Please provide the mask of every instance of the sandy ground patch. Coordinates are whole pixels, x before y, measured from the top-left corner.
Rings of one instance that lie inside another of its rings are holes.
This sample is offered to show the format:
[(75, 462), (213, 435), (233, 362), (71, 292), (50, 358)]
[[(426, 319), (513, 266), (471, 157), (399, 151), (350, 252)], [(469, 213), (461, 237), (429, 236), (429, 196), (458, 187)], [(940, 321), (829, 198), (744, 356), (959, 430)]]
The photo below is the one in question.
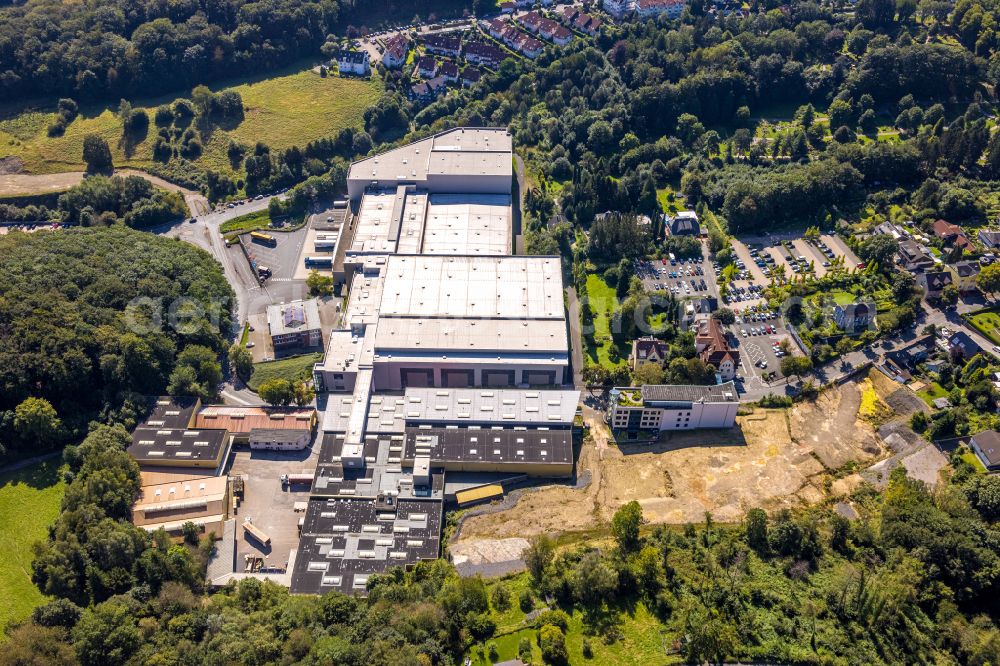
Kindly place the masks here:
[[(634, 499), (641, 504), (646, 520), (652, 523), (681, 523), (703, 520), (706, 510), (719, 522), (739, 521), (749, 507), (761, 507), (770, 511), (824, 500), (827, 474), (853, 459), (869, 463), (885, 453), (871, 425), (857, 418), (862, 394), (853, 382), (842, 387), (825, 392), (816, 403), (799, 404), (788, 410), (761, 410), (738, 418), (738, 427), (728, 431), (669, 433), (653, 444), (608, 446), (606, 427), (594, 428), (581, 453), (577, 471), (589, 470), (593, 479), (586, 488), (548, 487), (523, 494), (515, 506), (508, 510), (471, 517), (464, 522), (459, 541), (527, 537), (537, 534), (582, 531), (605, 525), (618, 507)], [(589, 423), (595, 423), (596, 414), (585, 414)], [(841, 480), (842, 489), (857, 481)]]
[(509, 538), (507, 539), (481, 539), (473, 541), (465, 541), (455, 544), (449, 548), (453, 563), (457, 565), (466, 563), (477, 565), (519, 560), (523, 552), (529, 545), (528, 540), (523, 538)]

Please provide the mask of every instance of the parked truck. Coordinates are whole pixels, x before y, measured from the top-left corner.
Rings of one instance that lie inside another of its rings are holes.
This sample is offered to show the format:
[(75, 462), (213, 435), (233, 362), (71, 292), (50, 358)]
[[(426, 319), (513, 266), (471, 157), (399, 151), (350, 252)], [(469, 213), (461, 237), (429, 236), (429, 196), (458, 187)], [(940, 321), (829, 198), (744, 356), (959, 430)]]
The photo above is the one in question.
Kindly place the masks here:
[(251, 536), (255, 540), (265, 547), (269, 547), (271, 541), (269, 536), (260, 529), (252, 524), (251, 519), (247, 518), (244, 522), (243, 525), (246, 535)]
[(282, 474), (279, 478), (283, 486), (302, 485), (311, 485), (314, 477), (314, 472), (305, 472), (301, 473)]

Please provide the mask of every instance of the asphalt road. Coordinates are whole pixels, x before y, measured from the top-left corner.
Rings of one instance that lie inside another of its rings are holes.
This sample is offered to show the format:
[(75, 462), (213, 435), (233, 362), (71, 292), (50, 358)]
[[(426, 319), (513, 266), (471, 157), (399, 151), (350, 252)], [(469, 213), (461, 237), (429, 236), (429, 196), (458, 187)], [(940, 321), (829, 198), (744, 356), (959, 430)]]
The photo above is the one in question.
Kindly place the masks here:
[[(236, 297), (233, 328), (230, 339), (236, 340), (241, 336), (243, 323), (251, 312), (261, 312), (273, 301), (267, 288), (259, 285), (254, 274), (238, 246), (227, 247), (219, 231), (220, 225), (227, 221), (246, 214), (268, 208), (269, 199), (265, 198), (237, 206), (231, 209), (226, 208), (196, 217), (194, 222), (182, 221), (150, 230), (159, 235), (181, 239), (210, 253), (223, 267), (224, 274)], [(248, 390), (240, 381), (227, 381), (220, 391), (220, 395), (229, 403), (248, 405), (258, 405), (263, 403), (257, 394)]]

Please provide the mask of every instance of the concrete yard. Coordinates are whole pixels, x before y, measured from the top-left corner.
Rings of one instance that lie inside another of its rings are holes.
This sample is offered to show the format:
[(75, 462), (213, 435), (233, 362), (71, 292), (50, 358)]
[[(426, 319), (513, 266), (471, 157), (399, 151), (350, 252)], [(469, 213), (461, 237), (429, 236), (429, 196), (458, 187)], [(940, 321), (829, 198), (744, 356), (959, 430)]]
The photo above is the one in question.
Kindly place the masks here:
[[(617, 508), (633, 499), (641, 504), (647, 522), (676, 524), (702, 521), (707, 510), (720, 522), (738, 522), (749, 508), (760, 507), (769, 511), (815, 503), (827, 498), (826, 479), (834, 479), (832, 472), (853, 460), (869, 464), (885, 455), (884, 447), (871, 425), (858, 417), (862, 394), (855, 383), (825, 392), (815, 403), (801, 403), (788, 410), (760, 410), (738, 418), (738, 427), (731, 430), (665, 433), (655, 443), (614, 446), (604, 425), (592, 422), (592, 438), (583, 446), (577, 474), (589, 469), (593, 481), (580, 491), (562, 485), (524, 493), (512, 509), (467, 518), (456, 545), (476, 553), (476, 540), (527, 537), (540, 533), (586, 532), (606, 526)], [(839, 487), (845, 490), (853, 485), (844, 482)]]
[[(245, 477), (244, 500), (236, 511), (235, 517), (237, 524), (236, 562), (238, 571), (242, 571), (245, 554), (263, 555), (268, 566), (282, 567), (289, 558), (289, 553), (298, 547), (298, 520), (303, 514), (293, 512), (293, 503), (308, 500), (309, 486), (296, 486), (291, 490), (282, 487), (278, 477), (282, 474), (315, 470), (318, 454), (318, 446), (298, 452), (251, 451), (245, 447), (234, 454), (230, 475), (234, 476), (241, 475)], [(268, 549), (245, 535), (242, 525), (248, 517), (272, 539)]]

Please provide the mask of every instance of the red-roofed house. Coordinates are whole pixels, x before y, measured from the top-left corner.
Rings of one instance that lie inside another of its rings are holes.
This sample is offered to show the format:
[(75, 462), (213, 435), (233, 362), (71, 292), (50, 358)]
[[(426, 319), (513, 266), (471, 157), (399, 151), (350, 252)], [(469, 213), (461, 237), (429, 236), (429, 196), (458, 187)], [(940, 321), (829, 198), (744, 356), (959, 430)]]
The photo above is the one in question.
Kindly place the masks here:
[(669, 348), (665, 342), (652, 337), (635, 339), (632, 344), (632, 351), (630, 359), (632, 371), (647, 364), (654, 363), (662, 366), (666, 360)]
[(403, 34), (399, 33), (386, 41), (384, 53), (382, 55), (382, 62), (385, 67), (389, 69), (395, 69), (401, 67), (405, 64), (410, 46), (409, 40)]
[(956, 225), (948, 222), (942, 219), (935, 221), (932, 228), (933, 232), (937, 237), (942, 239), (945, 243), (959, 248), (966, 249), (970, 248), (971, 244), (963, 229)]
[(740, 362), (739, 357), (739, 351), (730, 348), (727, 336), (718, 319), (710, 318), (702, 322), (696, 335), (695, 346), (700, 359), (705, 363), (715, 366), (723, 381), (729, 381), (734, 378)]

